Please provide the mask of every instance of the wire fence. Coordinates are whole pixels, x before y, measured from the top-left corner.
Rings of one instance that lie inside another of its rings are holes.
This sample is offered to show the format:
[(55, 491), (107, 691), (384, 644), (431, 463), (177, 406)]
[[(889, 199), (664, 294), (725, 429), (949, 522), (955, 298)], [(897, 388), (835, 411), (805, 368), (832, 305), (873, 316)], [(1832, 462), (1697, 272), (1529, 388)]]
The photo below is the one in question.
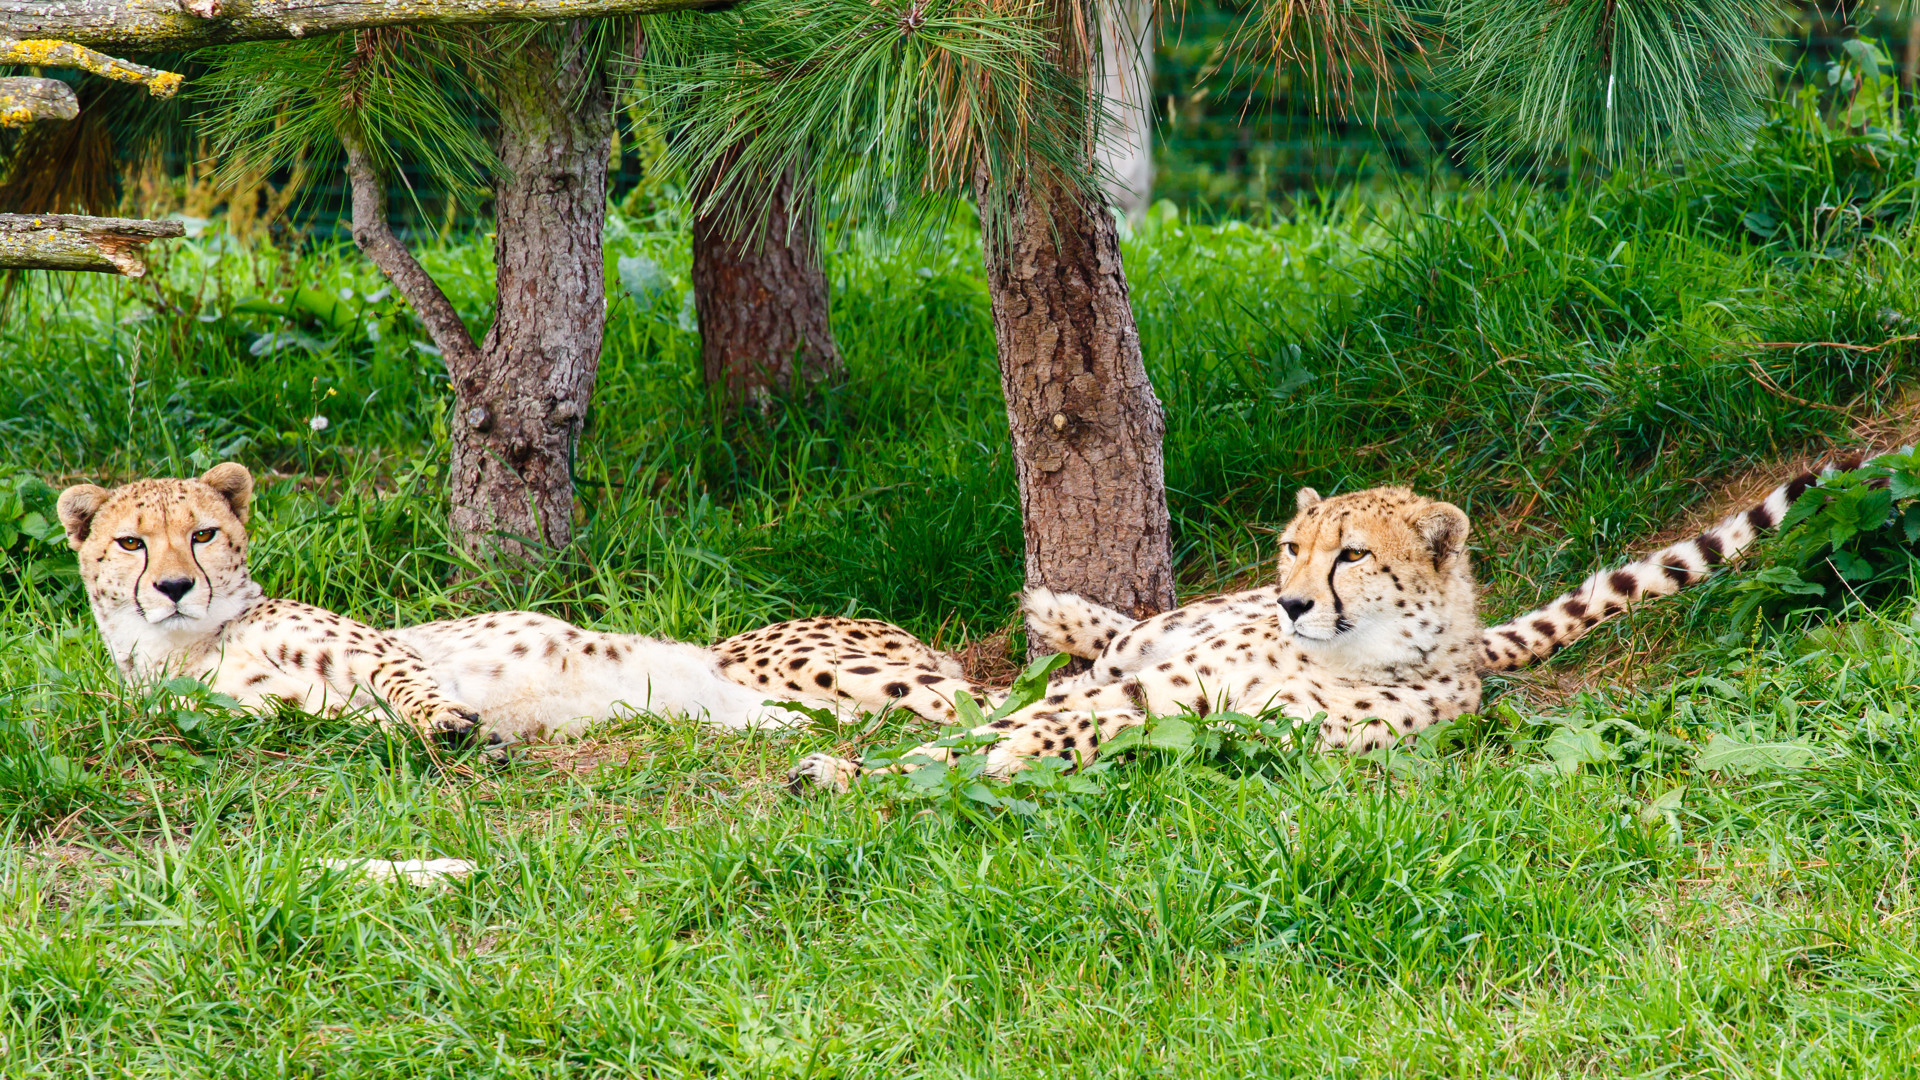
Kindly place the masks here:
[[(1481, 171), (1472, 134), (1430, 72), (1417, 62), (1395, 71), (1396, 92), (1386, 95), (1362, 80), (1344, 110), (1329, 109), (1301, 69), (1275, 66), (1263, 42), (1245, 40), (1241, 30), (1253, 5), (1244, 0), (1189, 0), (1168, 12), (1161, 27), (1154, 82), (1156, 121), (1155, 198), (1166, 198), (1203, 217), (1257, 217), (1336, 186), (1412, 178), (1461, 178)], [(1900, 66), (1905, 87), (1911, 88), (1920, 55), (1920, 23), (1876, 17), (1853, 29), (1846, 4), (1830, 0), (1791, 7), (1773, 30), (1779, 41), (1781, 90), (1823, 77), (1826, 66), (1842, 54), (1842, 43), (1857, 36), (1874, 40)], [(1564, 179), (1564, 164), (1538, 160), (1525, 162), (1524, 171), (1534, 179)]]

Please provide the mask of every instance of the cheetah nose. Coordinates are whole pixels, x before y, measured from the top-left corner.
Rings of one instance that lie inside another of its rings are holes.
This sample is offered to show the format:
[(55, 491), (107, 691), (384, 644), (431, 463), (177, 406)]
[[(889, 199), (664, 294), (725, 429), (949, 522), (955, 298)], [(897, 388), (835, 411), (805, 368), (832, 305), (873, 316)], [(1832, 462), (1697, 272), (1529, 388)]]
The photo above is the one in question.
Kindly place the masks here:
[(1279, 602), (1281, 606), (1291, 620), (1297, 620), (1314, 607), (1315, 603), (1313, 599), (1282, 597)]
[(177, 604), (181, 601), (183, 597), (193, 589), (195, 584), (194, 579), (185, 577), (162, 580), (154, 583), (154, 588), (159, 592)]

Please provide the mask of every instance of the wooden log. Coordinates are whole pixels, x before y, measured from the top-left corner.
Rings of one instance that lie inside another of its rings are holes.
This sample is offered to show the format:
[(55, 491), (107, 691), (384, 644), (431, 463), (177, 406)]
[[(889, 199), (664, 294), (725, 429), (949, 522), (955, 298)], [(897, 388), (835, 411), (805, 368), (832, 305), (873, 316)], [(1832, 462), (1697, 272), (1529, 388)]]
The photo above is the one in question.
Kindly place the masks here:
[(146, 274), (141, 248), (153, 240), (184, 236), (184, 225), (178, 221), (91, 217), (72, 215), (42, 215), (0, 214), (0, 269), (37, 269), (118, 273), (137, 278)]
[(438, 26), (618, 16), (726, 6), (726, 0), (0, 0), (0, 36), (14, 38), (52, 38), (97, 48), (133, 51), (179, 50), (239, 41), (276, 40), (396, 25)]
[(72, 88), (60, 80), (47, 78), (14, 77), (0, 79), (0, 127), (20, 127), (43, 121), (71, 121), (79, 115), (78, 101)]
[(75, 68), (118, 81), (144, 85), (154, 97), (171, 98), (183, 83), (183, 76), (118, 59), (67, 40), (17, 39), (0, 37), (0, 64)]

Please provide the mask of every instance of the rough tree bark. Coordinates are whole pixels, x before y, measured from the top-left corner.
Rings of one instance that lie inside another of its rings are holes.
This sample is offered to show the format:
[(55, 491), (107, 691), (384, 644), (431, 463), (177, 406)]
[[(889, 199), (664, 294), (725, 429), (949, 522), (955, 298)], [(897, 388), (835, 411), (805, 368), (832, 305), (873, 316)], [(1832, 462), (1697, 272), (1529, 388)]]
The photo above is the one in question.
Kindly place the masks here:
[(558, 46), (530, 45), (493, 94), (500, 114), (499, 158), (505, 175), (495, 188), (497, 316), (474, 369), (453, 373), (456, 407), (452, 453), (454, 525), (470, 539), (498, 531), (562, 547), (570, 538), (573, 508), (572, 461), (597, 373), (603, 334), (606, 298), (602, 247), (612, 120), (609, 88), (586, 40), (587, 22), (567, 23)]
[(845, 368), (829, 324), (829, 298), (811, 195), (797, 189), (790, 172), (776, 183), (756, 229), (742, 226), (745, 199), (759, 199), (759, 193), (728, 193), (717, 206), (695, 217), (692, 230), (692, 284), (702, 340), (703, 369), (708, 386), (723, 389), (731, 405), (766, 411), (779, 395), (803, 393), (807, 388), (840, 376)]
[(409, 302), (441, 350), (454, 388), (455, 403), (450, 425), (452, 519), (464, 547), (477, 556), (522, 559), (570, 541), (573, 505), (571, 465), (597, 371), (606, 308), (601, 245), (612, 125), (609, 91), (587, 41), (587, 24), (575, 21), (525, 46), (492, 92), (500, 117), (499, 154), (504, 173), (496, 183), (496, 317), (478, 348), (443, 293), (395, 237), (387, 221), (383, 182), (364, 149), (347, 139), (355, 241)]
[(58, 79), (30, 77), (0, 78), (0, 127), (22, 127), (41, 122), (61, 122), (75, 120), (79, 114), (78, 98), (68, 84)]
[[(1170, 608), (1175, 602), (1162, 451), (1164, 415), (1146, 374), (1122, 264), (1115, 221), (1098, 196), (1032, 176), (1009, 194), (999, 224), (990, 213), (983, 234), (985, 261), (1023, 515), (1026, 584), (1076, 593), (1141, 617)], [(993, 196), (984, 178), (975, 186), (983, 207)]]
[(184, 236), (184, 225), (178, 221), (154, 221), (62, 215), (0, 214), (0, 269), (34, 269), (117, 273), (138, 278), (147, 272), (141, 249), (151, 241)]

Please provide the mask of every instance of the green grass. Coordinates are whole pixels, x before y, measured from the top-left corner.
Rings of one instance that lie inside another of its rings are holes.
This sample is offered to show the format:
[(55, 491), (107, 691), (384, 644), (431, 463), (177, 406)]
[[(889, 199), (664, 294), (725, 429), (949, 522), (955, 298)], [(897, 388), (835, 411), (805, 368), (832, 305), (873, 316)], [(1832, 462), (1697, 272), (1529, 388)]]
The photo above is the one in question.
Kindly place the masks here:
[[(1666, 658), (1630, 686), (1568, 699), (1509, 684), (1490, 713), (1411, 759), (1229, 762), (1155, 750), (1022, 817), (874, 790), (835, 800), (791, 800), (779, 780), (800, 753), (845, 745), (827, 734), (740, 738), (644, 719), (512, 765), (438, 770), (416, 749), (331, 719), (232, 715), (198, 697), (120, 687), (55, 545), (21, 537), (0, 553), (0, 1072), (12, 1077), (1907, 1075), (1920, 1049), (1920, 902), (1912, 866), (1920, 813), (1920, 635), (1902, 600), (1829, 631), (1730, 626), (1726, 592), (1709, 588), (1598, 636), (1546, 674), (1661, 641)], [(975, 239), (964, 229), (912, 250), (849, 239), (831, 259), (835, 325), (853, 375), (846, 387), (750, 426), (724, 422), (698, 383), (697, 338), (682, 323), (686, 241), (671, 214), (610, 224), (609, 259), (645, 253), (677, 278), (654, 300), (615, 296), (599, 393), (581, 456), (581, 542), (541, 575), (458, 590), (440, 495), (445, 375), (351, 250), (240, 251), (213, 235), (176, 245), (147, 284), (67, 277), (14, 295), (0, 383), (7, 465), (55, 482), (186, 471), (234, 455), (263, 475), (254, 563), (269, 589), (388, 624), (513, 603), (608, 627), (706, 640), (792, 614), (845, 611), (887, 617), (949, 644), (1007, 628), (1020, 575), (1017, 513)], [(1167, 458), (1184, 590), (1257, 577), (1297, 488), (1412, 483), (1471, 512), (1490, 615), (1521, 609), (1634, 544), (1700, 498), (1715, 476), (1834, 438), (1847, 418), (1783, 401), (1752, 377), (1750, 358), (1794, 396), (1873, 409), (1902, 389), (1911, 350), (1743, 349), (1741, 341), (1882, 343), (1917, 309), (1908, 241), (1885, 230), (1844, 250), (1754, 243), (1715, 203), (1746, 189), (1712, 178), (1553, 195), (1507, 190), (1375, 204), (1352, 199), (1272, 228), (1153, 220), (1125, 248), (1142, 337), (1168, 416)], [(343, 856), (473, 858), (482, 872), (444, 892), (369, 885), (313, 869)], [(425, 257), (476, 326), (489, 316), (485, 246), (461, 242)], [(236, 304), (300, 288), (350, 296), (351, 320), (235, 314)], [(1742, 772), (1698, 752), (1716, 739), (1785, 745), (1782, 765)]]

